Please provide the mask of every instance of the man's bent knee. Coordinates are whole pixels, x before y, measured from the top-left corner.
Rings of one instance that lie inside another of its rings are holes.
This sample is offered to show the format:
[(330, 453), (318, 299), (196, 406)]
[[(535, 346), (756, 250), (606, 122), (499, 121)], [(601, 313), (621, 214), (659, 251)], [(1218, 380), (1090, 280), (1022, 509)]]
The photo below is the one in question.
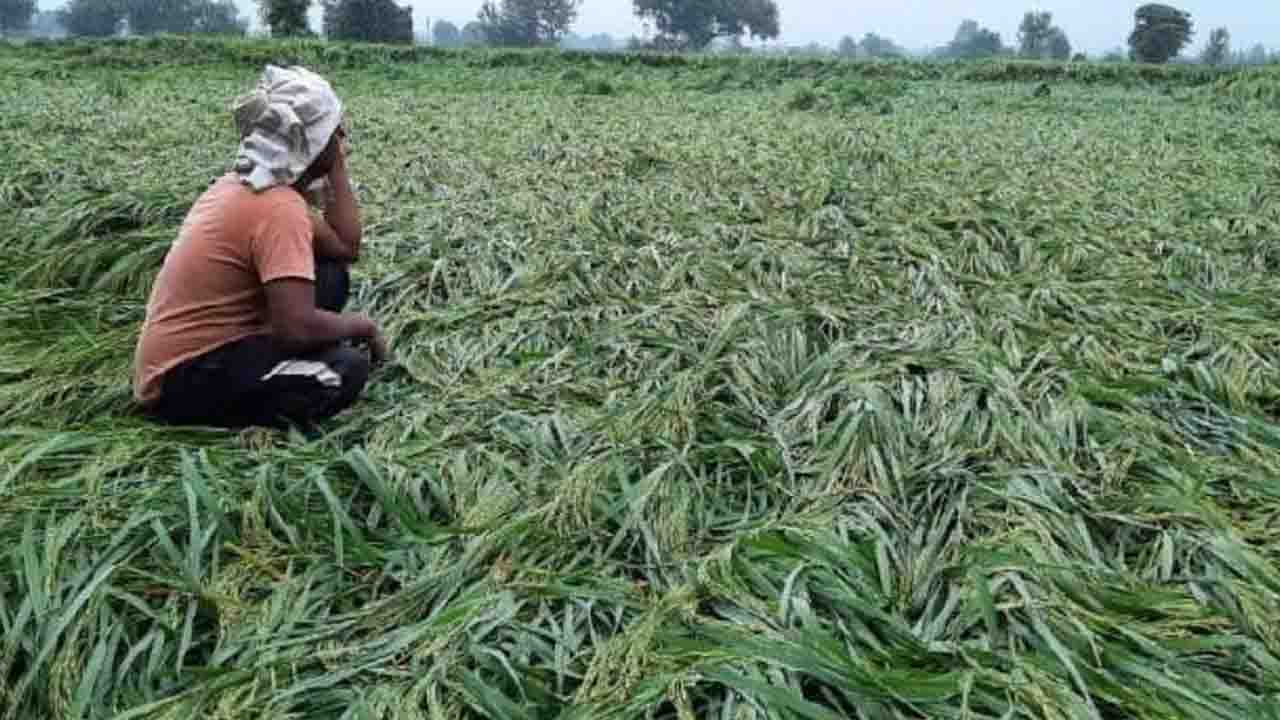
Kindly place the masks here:
[(347, 347), (338, 347), (324, 352), (320, 358), (341, 378), (340, 384), (335, 390), (333, 399), (325, 413), (331, 415), (341, 411), (353, 404), (362, 392), (368, 380), (371, 370), (370, 359), (361, 351)]
[(351, 406), (361, 394), (370, 373), (370, 362), (359, 350), (345, 347), (334, 347), (300, 358), (282, 361), (262, 378), (263, 388), (259, 396), (259, 409), (271, 420), (282, 417), (293, 422), (308, 422), (332, 417)]

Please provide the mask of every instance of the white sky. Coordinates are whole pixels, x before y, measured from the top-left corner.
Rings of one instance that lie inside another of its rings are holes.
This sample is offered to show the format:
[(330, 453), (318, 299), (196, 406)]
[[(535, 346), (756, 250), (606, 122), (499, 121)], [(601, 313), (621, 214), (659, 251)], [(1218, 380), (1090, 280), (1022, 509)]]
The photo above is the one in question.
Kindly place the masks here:
[[(1028, 9), (1050, 10), (1077, 50), (1096, 53), (1123, 46), (1132, 24), (1133, 10), (1145, 0), (1065, 0), (1054, 3), (1017, 0), (779, 0), (783, 43), (790, 44), (821, 43), (833, 46), (844, 33), (859, 37), (868, 31), (881, 34), (910, 49), (945, 44), (961, 21), (969, 17), (1001, 33), (1006, 45), (1015, 43), (1018, 23)], [(1273, 0), (1163, 0), (1191, 13), (1196, 32), (1192, 46), (1198, 48), (1207, 40), (1210, 29), (1224, 25), (1231, 31), (1233, 48), (1240, 51), (1258, 43), (1280, 50), (1280, 5)], [(621, 39), (641, 32), (640, 22), (633, 16), (631, 0), (582, 0), (578, 21), (572, 29), (582, 36), (605, 31)], [(447, 19), (460, 26), (475, 18), (481, 0), (396, 0), (414, 4), (415, 33), (424, 29), (427, 19)], [(235, 0), (256, 26), (257, 16), (255, 0)], [(63, 0), (39, 0), (42, 10), (60, 6)]]

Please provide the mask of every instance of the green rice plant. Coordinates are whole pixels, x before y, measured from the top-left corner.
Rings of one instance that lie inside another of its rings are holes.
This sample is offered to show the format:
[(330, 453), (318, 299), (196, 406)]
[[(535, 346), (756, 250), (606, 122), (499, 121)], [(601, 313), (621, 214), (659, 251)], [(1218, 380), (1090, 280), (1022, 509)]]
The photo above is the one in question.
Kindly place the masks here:
[[(1274, 182), (1270, 71), (1025, 62), (945, 63), (478, 50), (167, 37), (0, 46), (0, 300), (0, 718), (766, 718), (1275, 718), (1280, 697), (1280, 532), (1280, 420)], [(360, 403), (315, 435), (160, 426), (138, 417), (129, 398), (132, 355), (150, 284), (192, 200), (232, 162), (235, 137), (225, 106), (269, 62), (304, 62), (331, 76), (359, 134), (352, 164), (367, 230), (351, 303), (384, 323), (398, 360), (377, 372)], [(154, 108), (175, 109), (172, 122), (154, 123)]]

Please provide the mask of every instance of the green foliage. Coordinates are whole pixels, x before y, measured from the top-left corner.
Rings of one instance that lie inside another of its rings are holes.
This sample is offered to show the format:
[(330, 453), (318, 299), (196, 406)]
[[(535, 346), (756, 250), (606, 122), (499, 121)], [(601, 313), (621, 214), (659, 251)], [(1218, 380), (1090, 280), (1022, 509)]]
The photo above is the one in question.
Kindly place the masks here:
[(806, 83), (795, 89), (786, 102), (787, 109), (802, 111), (850, 111), (860, 109), (873, 109), (885, 114), (892, 111), (892, 101), (907, 92), (904, 83), (888, 79), (837, 79), (817, 86)]
[(1224, 64), (1230, 57), (1231, 52), (1230, 43), (1230, 34), (1227, 28), (1223, 27), (1214, 29), (1211, 33), (1209, 41), (1201, 55), (1201, 62), (1214, 66)]
[(0, 0), (0, 37), (19, 35), (25, 34), (29, 30), (32, 19), (36, 11), (36, 0)]
[(247, 21), (239, 17), (239, 12), (233, 0), (120, 0), (130, 33), (138, 35), (150, 35), (160, 33), (206, 33), (243, 35), (247, 29)]
[(1252, 70), (1248, 72), (1225, 75), (1214, 84), (1212, 91), (1219, 99), (1263, 103), (1280, 110), (1280, 77), (1274, 72)]
[(905, 56), (905, 52), (891, 39), (869, 32), (859, 41), (859, 55), (874, 58), (896, 58)]
[(273, 37), (308, 37), (314, 35), (309, 26), (307, 14), (313, 0), (257, 0), (259, 4), (260, 19), (270, 30)]
[(461, 31), (461, 40), (464, 47), (483, 47), (486, 43), (484, 29), (483, 25), (478, 21), (471, 21), (464, 25)]
[(159, 33), (188, 33), (194, 24), (193, 20), (195, 4), (192, 0), (121, 0), (124, 10), (124, 15), (130, 34), (147, 35)]
[[(0, 390), (0, 719), (543, 718), (1275, 718), (1280, 600), (1277, 278), (1280, 211), (1272, 194), (1275, 70), (1028, 62), (940, 63), (613, 55), (162, 37), (0, 48)], [(366, 223), (365, 255), (355, 268), (353, 307), (383, 321), (400, 359), (374, 376), (365, 399), (316, 438), (155, 426), (130, 412), (127, 375), (149, 285), (191, 202), (225, 167), (236, 138), (225, 107), (270, 61), (300, 61), (328, 74), (357, 118), (353, 167)], [(801, 86), (815, 99), (807, 111), (786, 109)], [(182, 107), (174, 122), (154, 122), (155, 107)]]
[(412, 13), (412, 6), (397, 6), (393, 0), (322, 0), (323, 12), (323, 29), (326, 38), (349, 41), (412, 44), (414, 40)]
[(244, 35), (248, 26), (247, 19), (241, 17), (234, 0), (72, 0), (57, 18), (72, 36), (97, 37), (115, 35), (125, 27), (131, 35), (179, 34), (198, 33), (225, 35)]
[(60, 12), (59, 20), (71, 36), (91, 37), (106, 37), (118, 34), (125, 14), (124, 0), (69, 0)]
[(448, 21), (442, 20), (437, 20), (432, 27), (432, 44), (437, 47), (446, 48), (455, 48), (462, 46), (462, 39), (461, 34), (457, 26)]
[(605, 96), (610, 96), (616, 94), (618, 90), (615, 84), (605, 79), (598, 78), (589, 80), (583, 83), (583, 93), (588, 95)]
[(1165, 63), (1177, 56), (1185, 46), (1189, 44), (1194, 33), (1194, 27), (1189, 13), (1167, 5), (1157, 4), (1144, 4), (1135, 11), (1135, 26), (1128, 39), (1130, 50), (1134, 59), (1140, 62), (1160, 64)]
[(1059, 28), (1055, 28), (1049, 39), (1047, 54), (1049, 59), (1064, 61), (1072, 57), (1072, 46), (1065, 32)]
[(1269, 55), (1266, 46), (1258, 42), (1246, 52), (1242, 53), (1237, 57), (1236, 62), (1240, 64), (1258, 66), (1270, 63), (1274, 64), (1280, 61), (1280, 52)]
[[(567, 67), (583, 65), (623, 72), (652, 72), (665, 79), (671, 72), (682, 76), (687, 87), (755, 90), (784, 85), (801, 79), (882, 78), (906, 81), (947, 80), (990, 83), (1062, 81), (1100, 85), (1178, 87), (1205, 86), (1237, 71), (1232, 67), (1216, 68), (1199, 64), (1067, 63), (994, 60), (980, 63), (940, 63), (899, 58), (885, 59), (872, 63), (850, 63), (826, 57), (779, 57), (762, 54), (741, 55), (665, 54), (647, 52), (567, 53), (549, 49), (492, 49), (455, 56), (426, 45), (372, 45), (348, 44), (340, 47), (315, 39), (271, 40), (155, 36), (143, 39), (83, 40), (69, 39), (26, 46), (23, 57), (38, 58), (49, 67), (41, 73), (54, 75), (89, 68), (135, 69), (224, 64), (255, 74), (265, 63), (297, 63), (324, 69), (382, 69), (391, 64), (435, 63), (445, 59), (466, 67), (541, 69), (556, 75)], [(464, 43), (474, 37), (463, 28)]]
[(244, 35), (248, 29), (248, 19), (240, 16), (238, 8), (233, 0), (201, 0), (198, 4), (192, 32), (226, 35)]
[(576, 18), (581, 0), (484, 0), (478, 15), (479, 30), (488, 45), (499, 47), (547, 47), (557, 45)]
[(942, 57), (957, 59), (977, 59), (998, 56), (1004, 52), (1004, 47), (1000, 34), (987, 28), (982, 27), (974, 20), (965, 20), (959, 27), (952, 41), (938, 54)]
[(837, 54), (842, 57), (852, 58), (858, 56), (858, 43), (851, 36), (845, 35), (840, 40), (837, 46)]
[(1019, 27), (1019, 56), (1024, 58), (1066, 60), (1070, 58), (1072, 49), (1069, 39), (1062, 29), (1054, 25), (1051, 12), (1032, 12), (1026, 13)]
[(635, 12), (643, 21), (652, 22), (659, 35), (653, 42), (657, 48), (671, 50), (703, 50), (715, 39), (722, 37), (737, 38), (745, 35), (760, 39), (770, 39), (778, 37), (780, 33), (778, 5), (772, 0), (718, 0), (712, 3), (701, 0), (632, 0)]
[(44, 39), (61, 37), (65, 35), (66, 30), (61, 21), (61, 14), (57, 11), (37, 11), (33, 16), (29, 30), (30, 37)]

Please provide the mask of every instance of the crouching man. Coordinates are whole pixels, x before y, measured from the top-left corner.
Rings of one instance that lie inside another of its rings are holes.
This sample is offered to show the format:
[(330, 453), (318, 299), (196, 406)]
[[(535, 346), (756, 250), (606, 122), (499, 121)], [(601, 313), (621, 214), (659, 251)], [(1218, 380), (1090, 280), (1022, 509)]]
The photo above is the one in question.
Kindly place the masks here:
[[(234, 170), (215, 181), (193, 205), (155, 280), (134, 358), (133, 396), (148, 415), (173, 423), (228, 427), (308, 425), (352, 406), (365, 386), (372, 364), (386, 359), (387, 346), (376, 324), (365, 315), (344, 313), (349, 283), (347, 265), (360, 255), (361, 225), (346, 169), (341, 103), (325, 80), (305, 69), (268, 66), (255, 91), (238, 99), (234, 115), (242, 138)], [(303, 193), (318, 181), (327, 181), (331, 199), (323, 215), (312, 214)]]

